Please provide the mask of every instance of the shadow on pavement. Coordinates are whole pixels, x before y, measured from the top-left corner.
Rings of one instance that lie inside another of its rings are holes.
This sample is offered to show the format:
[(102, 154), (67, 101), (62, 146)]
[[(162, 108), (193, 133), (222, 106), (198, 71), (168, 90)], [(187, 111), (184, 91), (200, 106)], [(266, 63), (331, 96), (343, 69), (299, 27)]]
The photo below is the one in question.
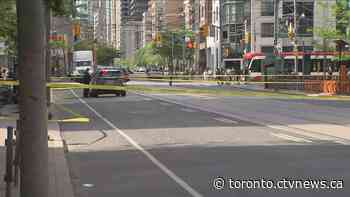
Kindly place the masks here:
[[(323, 146), (316, 145), (312, 146), (296, 145), (298, 146), (243, 146), (239, 147), (219, 146), (215, 147), (197, 146), (181, 146), (147, 150), (177, 175), (204, 196), (237, 196), (241, 197), (302, 196), (349, 196), (350, 192), (348, 185), (350, 178), (350, 147), (333, 145)], [(140, 152), (135, 150), (119, 150), (114, 151), (68, 152), (68, 160), (71, 167), (71, 175), (74, 183), (77, 196), (164, 196), (185, 197), (190, 195), (158, 168)], [(344, 189), (280, 189), (229, 189), (227, 185), (225, 189), (218, 191), (213, 188), (213, 181), (216, 177), (231, 178), (235, 180), (271, 180), (275, 182), (284, 178), (291, 180), (342, 180)], [(85, 184), (93, 184), (91, 188), (82, 186)]]

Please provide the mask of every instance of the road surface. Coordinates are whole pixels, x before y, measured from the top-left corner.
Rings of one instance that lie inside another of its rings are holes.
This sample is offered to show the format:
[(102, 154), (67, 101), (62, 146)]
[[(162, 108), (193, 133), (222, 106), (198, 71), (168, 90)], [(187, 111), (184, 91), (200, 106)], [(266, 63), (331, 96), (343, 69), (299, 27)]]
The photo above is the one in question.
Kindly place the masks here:
[[(68, 148), (67, 156), (71, 170), (71, 177), (77, 197), (96, 196), (160, 196), (164, 197), (237, 196), (248, 196), (350, 196), (350, 168), (350, 121), (349, 117), (350, 107), (349, 102), (331, 101), (314, 101), (249, 97), (222, 97), (191, 95), (171, 95), (163, 94), (143, 95), (130, 93), (125, 97), (102, 96), (98, 98), (81, 99), (81, 91), (62, 90), (53, 92), (55, 103), (82, 115), (90, 117), (92, 121), (88, 124), (74, 123), (61, 123), (60, 127)], [(324, 180), (328, 187), (333, 179), (337, 184), (338, 188), (311, 189), (305, 181)], [(59, 118), (67, 116), (67, 112), (58, 111), (54, 114)], [(263, 181), (275, 184), (269, 189), (264, 187)], [(303, 184), (296, 188), (296, 180)], [(274, 188), (278, 183), (285, 188)], [(221, 184), (223, 178), (226, 184)], [(254, 188), (249, 183), (255, 183)]]

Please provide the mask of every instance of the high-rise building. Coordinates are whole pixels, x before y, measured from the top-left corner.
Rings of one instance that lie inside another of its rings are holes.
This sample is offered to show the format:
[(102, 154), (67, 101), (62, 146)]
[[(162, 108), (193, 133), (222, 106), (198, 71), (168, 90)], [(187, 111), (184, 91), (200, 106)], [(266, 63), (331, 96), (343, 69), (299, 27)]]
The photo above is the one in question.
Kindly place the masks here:
[(112, 42), (112, 46), (117, 49), (120, 49), (120, 39), (121, 15), (121, 1), (119, 0), (112, 0), (112, 22), (111, 20), (112, 26), (111, 32)]
[(124, 58), (133, 58), (136, 53), (136, 51), (142, 47), (142, 21), (132, 20), (128, 20), (127, 22), (123, 24), (123, 27), (121, 33), (121, 39), (122, 43), (121, 50), (121, 56)]
[(147, 11), (143, 13), (142, 26), (142, 34), (143, 32), (142, 41), (142, 46), (144, 46), (148, 43), (152, 41), (152, 18), (149, 12)]
[(208, 69), (214, 73), (220, 68), (221, 64), (221, 16), (221, 12), (220, 14), (221, 8), (220, 1), (213, 0), (212, 3), (212, 12), (211, 19), (212, 17), (212, 22), (209, 27), (208, 46), (209, 49), (208, 54), (207, 69)]
[(200, 73), (201, 72), (203, 72), (207, 67), (208, 60), (210, 52), (210, 48), (208, 46), (209, 30), (212, 23), (212, 0), (200, 0), (199, 3), (200, 8), (199, 9), (199, 25), (201, 32), (199, 35), (199, 55), (200, 57), (198, 63)]
[(126, 37), (126, 35), (127, 37), (130, 30), (131, 29), (127, 26), (131, 24), (126, 24), (128, 23), (129, 13), (130, 4), (130, 0), (120, 0), (120, 49), (121, 57), (126, 58), (127, 56), (127, 51), (129, 51), (127, 48), (129, 44), (127, 41)]
[(148, 5), (148, 0), (130, 0), (129, 15), (129, 16), (134, 18), (134, 20), (142, 21), (142, 16), (145, 11), (147, 11)]
[(130, 12), (129, 13), (130, 4), (130, 0), (120, 0), (120, 10), (121, 22), (122, 24), (126, 22), (127, 22)]
[(107, 28), (107, 5), (108, 1), (102, 0), (94, 0), (92, 4), (93, 25), (94, 39), (100, 43), (104, 43), (106, 44), (108, 43), (108, 39), (107, 32), (109, 28)]
[[(336, 0), (267, 0), (223, 0), (220, 6), (220, 14), (221, 18), (220, 27), (220, 35), (222, 55), (220, 64), (227, 69), (242, 69), (242, 55), (249, 52), (257, 52), (270, 53), (274, 52), (275, 48), (282, 52), (292, 51), (296, 50), (300, 51), (305, 50), (318, 50), (316, 43), (321, 41), (315, 30), (324, 27), (332, 27), (336, 28), (336, 22), (335, 18), (331, 13), (331, 7), (335, 4)], [(295, 39), (291, 40), (288, 36), (288, 22), (296, 26), (296, 32)], [(296, 13), (296, 20), (294, 24), (294, 13)], [(275, 14), (275, 7), (277, 11)], [(215, 60), (211, 62), (218, 62)]]
[(169, 1), (165, 0), (149, 0), (148, 7), (148, 11), (149, 15), (152, 19), (152, 37), (155, 38), (156, 34), (162, 31), (167, 30), (176, 30), (182, 27), (184, 23), (184, 21), (182, 16), (184, 7), (183, 0), (173, 0)]
[(77, 12), (76, 12), (74, 17), (79, 21), (80, 26), (80, 30), (81, 34), (80, 35), (80, 39), (89, 39), (91, 36), (91, 27), (89, 21), (90, 23), (89, 12), (90, 12), (89, 7), (90, 1), (88, 0), (76, 0), (75, 2), (75, 6), (77, 6)]

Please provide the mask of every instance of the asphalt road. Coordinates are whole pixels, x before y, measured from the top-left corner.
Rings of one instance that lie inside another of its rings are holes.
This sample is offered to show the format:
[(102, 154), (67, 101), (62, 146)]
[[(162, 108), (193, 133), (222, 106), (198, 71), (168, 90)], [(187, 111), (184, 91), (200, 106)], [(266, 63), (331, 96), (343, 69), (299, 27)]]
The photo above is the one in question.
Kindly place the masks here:
[[(82, 92), (63, 90), (54, 92), (55, 103), (79, 114), (92, 118), (90, 123), (61, 123), (60, 128), (68, 146), (67, 156), (71, 170), (71, 175), (77, 197), (104, 196), (160, 196), (164, 197), (237, 196), (350, 196), (350, 153), (349, 120), (350, 104), (344, 102), (292, 100), (281, 100), (265, 98), (227, 97), (216, 97), (188, 95), (139, 95), (130, 93), (125, 97), (107, 97), (81, 99)], [(293, 189), (262, 188), (261, 181), (272, 181), (276, 184), (284, 179), (301, 181), (310, 180), (339, 180), (338, 188), (318, 189), (303, 188)], [(213, 181), (219, 177), (225, 179), (224, 188), (219, 190), (214, 188)], [(54, 115), (61, 119), (70, 114), (59, 109)], [(260, 188), (252, 188), (251, 181), (260, 182)], [(238, 187), (244, 185), (244, 190)]]

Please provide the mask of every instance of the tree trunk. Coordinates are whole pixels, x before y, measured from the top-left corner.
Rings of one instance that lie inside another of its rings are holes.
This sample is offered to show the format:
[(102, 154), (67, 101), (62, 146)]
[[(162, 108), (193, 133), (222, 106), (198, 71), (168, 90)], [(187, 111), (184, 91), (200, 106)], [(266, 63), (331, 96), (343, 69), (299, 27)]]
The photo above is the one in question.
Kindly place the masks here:
[(45, 7), (43, 0), (17, 0), (18, 24), (18, 34), (19, 66), (20, 98), (19, 100), (20, 118), (21, 123), (20, 128), (22, 128), (20, 132), (21, 136), (21, 175), (20, 192), (22, 197), (48, 197), (48, 184), (49, 180), (48, 173), (48, 145), (47, 122), (46, 87), (45, 57), (46, 53), (46, 44)]

